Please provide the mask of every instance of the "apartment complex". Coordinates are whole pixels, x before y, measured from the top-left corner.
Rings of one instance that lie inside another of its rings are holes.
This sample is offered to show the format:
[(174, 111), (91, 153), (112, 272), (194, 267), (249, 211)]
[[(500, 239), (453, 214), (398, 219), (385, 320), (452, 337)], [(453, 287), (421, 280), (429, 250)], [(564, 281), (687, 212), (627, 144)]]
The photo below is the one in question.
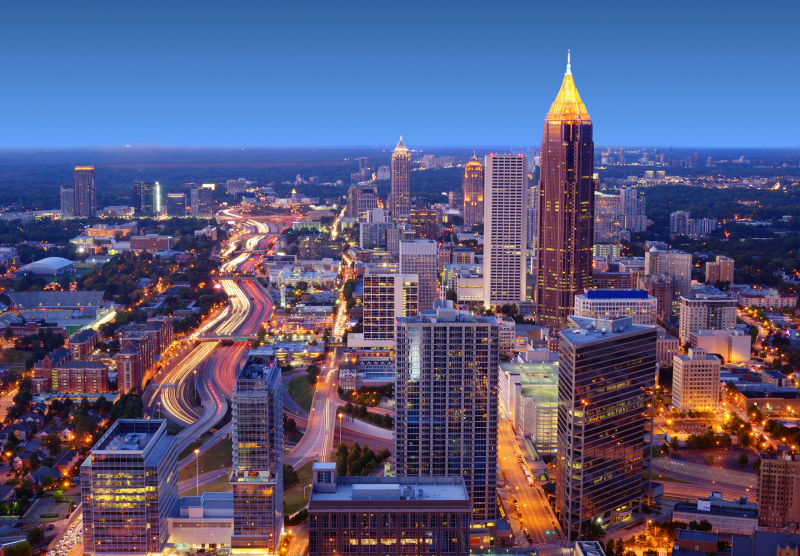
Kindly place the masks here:
[(693, 411), (715, 411), (719, 408), (720, 396), (720, 375), (721, 361), (715, 356), (707, 353), (703, 348), (690, 348), (687, 355), (675, 355), (673, 359), (673, 405), (682, 412)]
[(283, 388), (273, 348), (267, 346), (250, 351), (245, 365), (238, 374), (232, 397), (232, 424), (233, 462), (229, 479), (233, 491), (234, 503), (233, 532), (231, 538), (231, 550), (238, 551), (276, 553), (283, 523)]
[(527, 172), (527, 157), (520, 155), (498, 155), (490, 154), (485, 157), (486, 180), (484, 210), (484, 305), (488, 307), (514, 303), (525, 299), (527, 204), (528, 177)]
[(364, 291), (363, 298), (363, 328), (364, 340), (393, 342), (395, 338), (395, 317), (401, 317), (414, 316), (418, 314), (418, 306), (419, 286), (417, 274), (365, 274), (363, 278)]
[(668, 275), (662, 274), (656, 275), (647, 275), (636, 278), (637, 288), (647, 290), (650, 295), (656, 298), (657, 302), (657, 318), (668, 325), (672, 316), (673, 303), (675, 288), (675, 280)]
[(575, 296), (575, 306), (574, 313), (575, 317), (592, 318), (602, 318), (631, 316), (634, 324), (646, 325), (651, 326), (656, 324), (657, 316), (657, 299), (649, 294), (646, 290), (622, 289), (586, 289), (584, 293)]
[(437, 301), (432, 311), (422, 311), (418, 316), (397, 318), (396, 337), (396, 384), (395, 456), (397, 477), (427, 477), (442, 476), (463, 478), (476, 520), (492, 520), (496, 515), (497, 452), (499, 327), (496, 317), (481, 317), (455, 310), (451, 301)]
[[(652, 403), (652, 390), (655, 385), (657, 328), (633, 324), (631, 317), (596, 319), (569, 317), (575, 328), (562, 331), (559, 336), (560, 362), (558, 408), (558, 445), (556, 461), (556, 508), (562, 527), (567, 535), (574, 533), (580, 535), (587, 521), (610, 521), (630, 515), (633, 507), (643, 496), (644, 427), (650, 420), (648, 405)], [(596, 386), (601, 379), (603, 388)]]
[(93, 166), (76, 166), (74, 170), (73, 197), (73, 216), (80, 217), (93, 216), (96, 212), (95, 170)]
[(728, 257), (718, 255), (715, 262), (706, 262), (705, 271), (705, 282), (713, 286), (720, 282), (726, 282), (729, 284), (734, 284), (734, 260)]
[(83, 553), (98, 555), (141, 554), (162, 553), (168, 539), (168, 516), (178, 497), (176, 438), (167, 434), (167, 420), (118, 419), (94, 446), (80, 469), (83, 510)]
[(434, 301), (437, 297), (438, 265), (438, 249), (436, 241), (432, 240), (399, 241), (399, 274), (415, 274), (418, 278), (418, 311), (426, 311), (433, 309)]

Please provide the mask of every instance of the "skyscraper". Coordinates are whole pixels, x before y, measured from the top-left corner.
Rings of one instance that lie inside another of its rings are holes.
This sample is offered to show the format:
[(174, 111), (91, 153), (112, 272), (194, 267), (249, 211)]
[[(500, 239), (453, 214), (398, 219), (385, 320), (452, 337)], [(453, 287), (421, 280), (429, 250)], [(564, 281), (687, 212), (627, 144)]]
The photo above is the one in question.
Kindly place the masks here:
[(645, 267), (644, 274), (649, 275), (664, 274), (674, 279), (675, 283), (674, 292), (677, 295), (689, 295), (691, 292), (691, 286), (692, 255), (681, 250), (675, 249), (658, 250), (654, 245), (651, 249), (645, 252)]
[(231, 550), (276, 554), (283, 521), (282, 517), (283, 493), (283, 406), (280, 373), (273, 346), (263, 346), (250, 351), (245, 365), (238, 374), (232, 397), (232, 439), (233, 459), (230, 477), (234, 500), (233, 532), (231, 538)]
[(167, 215), (171, 217), (186, 217), (186, 197), (185, 193), (169, 193), (167, 196)]
[(433, 310), (411, 317), (397, 317), (396, 322), (396, 383), (395, 458), (398, 477), (427, 476), (463, 476), (472, 503), (474, 520), (494, 520), (497, 510), (496, 489), (498, 398), (499, 326), (496, 317), (481, 317), (453, 309), (452, 301), (438, 300)]
[(74, 170), (74, 215), (79, 217), (92, 216), (96, 213), (95, 174), (93, 166), (76, 166)]
[(393, 342), (395, 338), (395, 317), (413, 316), (418, 314), (418, 276), (411, 274), (365, 274), (363, 278), (364, 291), (363, 298), (363, 329), (364, 339), (372, 342), (381, 341)]
[(196, 218), (213, 218), (213, 190), (209, 188), (203, 187), (201, 188), (191, 190), (191, 206), (192, 216)]
[(595, 192), (595, 208), (594, 239), (593, 243), (598, 244), (619, 244), (621, 221), (619, 205), (620, 199), (619, 195), (612, 195), (599, 192)]
[(464, 224), (470, 226), (477, 224), (483, 223), (484, 213), (484, 172), (483, 167), (474, 155), (467, 164), (465, 168), (463, 179), (463, 216)]
[(160, 186), (159, 182), (134, 182), (134, 194), (133, 198), (134, 204), (134, 212), (135, 216), (153, 217), (158, 215), (160, 211)]
[(391, 164), (391, 192), (392, 204), (391, 208), (393, 220), (397, 221), (400, 216), (410, 214), (411, 203), (410, 202), (410, 185), (411, 157), (410, 153), (404, 144), (401, 136), (399, 141), (392, 155)]
[(645, 197), (640, 191), (632, 187), (621, 187), (619, 195), (619, 202), (622, 221), (621, 224), (622, 228), (634, 232), (638, 232), (645, 231), (647, 227), (647, 220), (645, 210)]
[(378, 193), (377, 186), (364, 184), (361, 184), (356, 198), (357, 202), (357, 212), (356, 217), (362, 222), (367, 221), (367, 213), (372, 210), (378, 207)]
[(488, 154), (485, 159), (484, 248), (484, 303), (486, 307), (514, 303), (525, 300), (525, 285), (527, 242), (527, 192), (528, 188), (527, 157), (520, 155), (502, 155)]
[(360, 190), (357, 186), (352, 186), (348, 189), (347, 202), (347, 206), (345, 214), (345, 217), (350, 218), (358, 218), (358, 205)]
[(571, 314), (575, 295), (591, 287), (594, 209), (593, 157), (594, 151), (592, 122), (575, 86), (568, 55), (567, 70), (560, 90), (545, 119), (543, 130), (541, 173), (539, 188), (539, 215), (537, 261), (536, 324), (557, 328), (567, 327), (567, 317)]
[(439, 231), (440, 215), (439, 211), (432, 209), (416, 209), (411, 212), (409, 222), (415, 231), (415, 238), (424, 239), (438, 240)]
[(556, 509), (565, 535), (580, 536), (588, 521), (611, 521), (629, 512), (642, 497), (645, 424), (651, 421), (647, 405), (652, 402), (652, 394), (647, 392), (655, 387), (657, 327), (632, 324), (631, 317), (591, 319), (570, 316), (569, 320), (577, 327), (561, 333), (559, 339), (558, 429), (556, 467)]
[(418, 298), (418, 308), (419, 312), (432, 310), (434, 306), (434, 301), (437, 297), (438, 259), (438, 249), (436, 241), (430, 240), (417, 239), (409, 241), (400, 241), (399, 258), (399, 274), (414, 274), (418, 276), (419, 291)]
[(537, 256), (536, 250), (537, 246), (539, 207), (539, 187), (534, 185), (535, 186), (529, 188), (527, 199), (528, 203), (527, 214), (527, 247), (533, 251), (533, 257)]
[(75, 216), (75, 189), (69, 189), (61, 188), (60, 193), (60, 201), (62, 218), (69, 218)]
[(168, 517), (178, 497), (176, 440), (174, 435), (167, 435), (167, 420), (118, 419), (92, 448), (90, 455), (81, 466), (84, 531), (83, 553), (95, 555), (129, 553), (141, 554), (162, 553), (169, 536)]
[(359, 163), (359, 173), (362, 179), (367, 179), (369, 174), (368, 157), (361, 157), (358, 159)]

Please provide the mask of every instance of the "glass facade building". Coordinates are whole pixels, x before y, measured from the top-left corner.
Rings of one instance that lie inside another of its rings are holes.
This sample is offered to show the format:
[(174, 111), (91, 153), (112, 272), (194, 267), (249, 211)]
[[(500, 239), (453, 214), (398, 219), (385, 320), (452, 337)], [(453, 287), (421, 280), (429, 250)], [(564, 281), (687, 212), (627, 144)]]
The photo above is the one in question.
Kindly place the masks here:
[(231, 549), (233, 553), (245, 554), (260, 553), (275, 554), (279, 542), (283, 520), (283, 403), (280, 373), (274, 354), (274, 348), (267, 346), (250, 351), (246, 364), (238, 374), (232, 397), (232, 414), (233, 462), (230, 481), (233, 492), (234, 516)]
[(410, 153), (404, 144), (401, 136), (400, 140), (392, 154), (391, 165), (391, 209), (393, 220), (398, 221), (399, 216), (409, 215), (411, 208), (410, 185), (411, 161), (411, 157)]
[(655, 385), (657, 331), (655, 327), (633, 324), (631, 317), (600, 319), (569, 317), (570, 323), (577, 327), (562, 331), (559, 338), (558, 437), (556, 464), (556, 510), (565, 534), (579, 537), (588, 520), (615, 521), (630, 515), (632, 508), (643, 497), (644, 445), (645, 426), (652, 418), (652, 391)]
[(95, 170), (93, 166), (76, 166), (74, 170), (74, 198), (73, 215), (79, 217), (92, 216), (96, 214)]
[(175, 436), (167, 435), (167, 420), (118, 419), (92, 449), (90, 455), (80, 467), (84, 526), (84, 554), (135, 554), (158, 553), (163, 550), (169, 536), (168, 517), (178, 497), (177, 472), (177, 456)]
[(160, 186), (159, 182), (134, 182), (134, 214), (137, 216), (157, 216), (160, 211)]

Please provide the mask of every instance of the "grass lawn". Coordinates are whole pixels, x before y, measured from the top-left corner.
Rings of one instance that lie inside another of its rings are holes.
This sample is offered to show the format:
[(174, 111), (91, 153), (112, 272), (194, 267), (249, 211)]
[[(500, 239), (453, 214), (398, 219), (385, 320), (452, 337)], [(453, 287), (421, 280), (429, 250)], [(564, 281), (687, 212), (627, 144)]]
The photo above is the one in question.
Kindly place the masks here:
[[(223, 439), (200, 455), (199, 466), (201, 473), (205, 473), (232, 465), (232, 444), (231, 440)], [(181, 481), (194, 477), (196, 473), (196, 466), (194, 463), (194, 454), (190, 454), (187, 458), (191, 458), (192, 462), (179, 471), (179, 476), (178, 480)]]
[(312, 466), (313, 462), (310, 461), (301, 467), (295, 470), (299, 479), (299, 483), (284, 491), (283, 495), (287, 516), (301, 509), (308, 501), (311, 489), (306, 487), (304, 494), (304, 486), (308, 486), (311, 482), (312, 476)]
[(167, 425), (168, 423), (167, 430), (167, 434), (176, 435), (184, 429), (185, 427), (179, 425), (173, 422), (168, 420)]
[(288, 391), (290, 395), (301, 408), (308, 412), (310, 412), (315, 390), (315, 387), (309, 384), (305, 376), (299, 376), (291, 380), (288, 385)]
[[(199, 490), (201, 494), (204, 492), (226, 492), (231, 490), (228, 473), (212, 483), (205, 485), (200, 485)], [(180, 496), (191, 496), (195, 494), (195, 487), (192, 487), (181, 493)]]
[[(691, 482), (678, 479), (662, 475), (657, 472), (653, 474), (652, 481), (670, 482), (684, 484), (692, 484)], [(651, 471), (646, 471), (642, 474), (644, 479), (648, 479)]]

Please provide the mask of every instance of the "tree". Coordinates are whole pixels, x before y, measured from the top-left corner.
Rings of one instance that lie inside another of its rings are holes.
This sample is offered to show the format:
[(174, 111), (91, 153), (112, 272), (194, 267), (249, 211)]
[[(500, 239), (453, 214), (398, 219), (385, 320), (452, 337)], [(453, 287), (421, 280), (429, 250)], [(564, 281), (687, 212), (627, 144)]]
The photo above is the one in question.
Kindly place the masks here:
[(5, 328), (4, 335), (4, 339), (7, 340), (11, 340), (13, 337), (13, 331), (10, 326)]
[(54, 480), (52, 476), (46, 475), (48, 476), (43, 477), (41, 481), (41, 486), (45, 488), (46, 489), (54, 484)]
[(446, 293), (446, 299), (449, 300), (453, 301), (457, 301), (457, 295), (456, 291), (452, 289), (448, 289)]
[(33, 556), (33, 551), (31, 543), (27, 541), (22, 541), (9, 546), (4, 546), (4, 552), (5, 556)]
[(38, 468), (40, 466), (41, 462), (39, 457), (38, 452), (35, 451), (31, 453), (30, 458), (29, 460), (31, 469), (34, 470)]
[(583, 533), (586, 540), (599, 540), (605, 537), (606, 533), (601, 524), (593, 520), (589, 520), (584, 526), (583, 529)]
[(55, 503), (60, 503), (64, 502), (64, 498), (63, 493), (61, 490), (56, 490), (53, 495), (53, 499)]
[(747, 455), (743, 451), (738, 457), (736, 461), (737, 465), (742, 466), (746, 465), (749, 461)]
[(45, 436), (42, 443), (45, 448), (47, 449), (51, 456), (56, 457), (61, 453), (61, 440), (60, 436), (56, 433), (52, 433)]
[(606, 556), (615, 556), (614, 549), (615, 543), (613, 539), (608, 539), (607, 544), (606, 542), (605, 550)]
[(309, 365), (307, 369), (307, 380), (309, 384), (314, 385), (317, 383), (318, 377), (320, 373), (319, 367), (315, 365)]
[(623, 555), (625, 551), (624, 541), (620, 538), (616, 540), (615, 547), (615, 556), (623, 556)]
[(39, 527), (34, 527), (27, 533), (26, 540), (33, 546), (40, 544), (44, 539), (44, 533)]
[(670, 441), (670, 447), (673, 451), (678, 449), (679, 447), (679, 441), (677, 437), (678, 436), (673, 436)]
[(714, 461), (714, 457), (713, 455), (709, 455), (706, 457), (706, 461), (708, 465), (712, 465)]
[(287, 464), (283, 464), (283, 485), (284, 491), (294, 485), (299, 483), (299, 478), (292, 466)]

